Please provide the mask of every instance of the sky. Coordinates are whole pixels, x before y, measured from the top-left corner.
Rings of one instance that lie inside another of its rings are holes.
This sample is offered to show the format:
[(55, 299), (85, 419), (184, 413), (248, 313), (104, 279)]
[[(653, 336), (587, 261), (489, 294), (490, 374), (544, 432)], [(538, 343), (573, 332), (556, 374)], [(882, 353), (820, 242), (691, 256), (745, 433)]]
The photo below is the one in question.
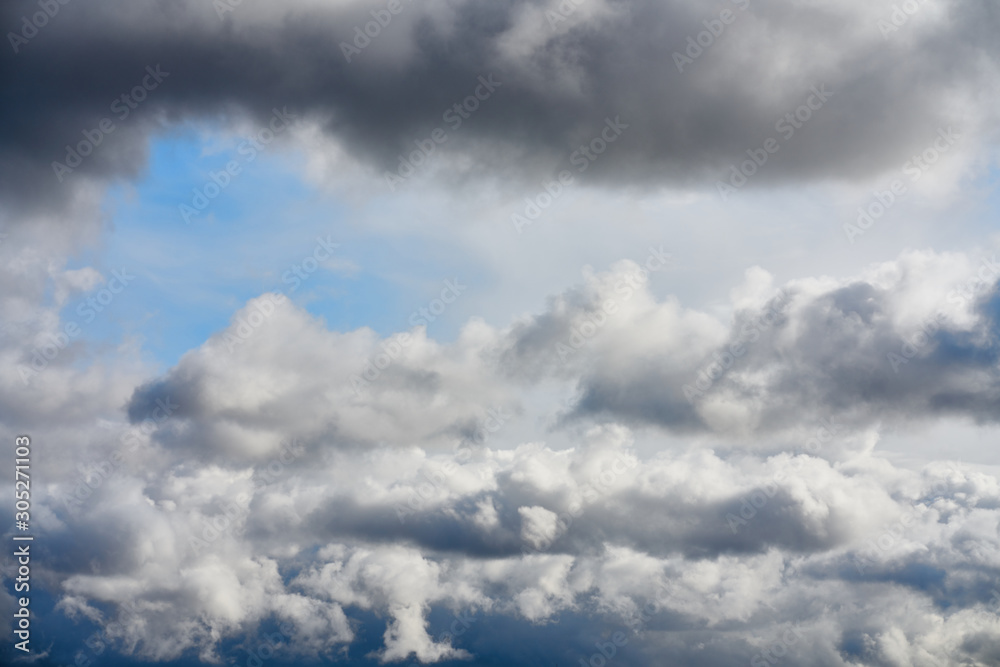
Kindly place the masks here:
[(0, 664), (48, 666), (379, 665), (966, 667), (1000, 664), (1000, 131), (1000, 7), (978, 0), (287, 0), (9, 0), (0, 17), (0, 425), (5, 476), (0, 499)]

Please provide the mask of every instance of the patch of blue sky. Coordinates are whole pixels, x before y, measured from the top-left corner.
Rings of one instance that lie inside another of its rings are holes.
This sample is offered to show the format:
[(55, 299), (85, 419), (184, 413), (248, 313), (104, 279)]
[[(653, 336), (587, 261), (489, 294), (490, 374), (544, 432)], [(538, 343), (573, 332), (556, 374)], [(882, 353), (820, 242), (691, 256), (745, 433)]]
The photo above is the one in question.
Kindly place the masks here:
[[(410, 328), (410, 315), (438, 294), (445, 278), (461, 275), (466, 284), (472, 279), (466, 260), (418, 235), (381, 236), (352, 221), (356, 212), (301, 179), (300, 155), (272, 144), (251, 158), (242, 137), (216, 138), (190, 126), (153, 139), (147, 170), (136, 182), (111, 188), (105, 206), (111, 222), (100, 243), (75, 257), (71, 267), (94, 266), (108, 279), (123, 268), (136, 278), (88, 323), (80, 313), (81, 303), (96, 295), (106, 284), (71, 300), (62, 311), (63, 319), (79, 322), (85, 340), (105, 345), (132, 336), (140, 339), (144, 352), (160, 365), (172, 365), (185, 353), (228, 325), (234, 313), (250, 299), (267, 291), (283, 291), (308, 312), (323, 317), (329, 329), (344, 331), (366, 326), (384, 335)], [(319, 238), (338, 244), (335, 255), (292, 291), (294, 267), (313, 254)], [(446, 315), (427, 327), (432, 335), (454, 336), (460, 323)], [(216, 193), (211, 185), (231, 160), (239, 163), (241, 171)], [(182, 204), (199, 211), (186, 222), (180, 208)], [(376, 200), (365, 205), (367, 209), (395, 209)], [(200, 210), (194, 207), (196, 193), (215, 196), (199, 202)]]

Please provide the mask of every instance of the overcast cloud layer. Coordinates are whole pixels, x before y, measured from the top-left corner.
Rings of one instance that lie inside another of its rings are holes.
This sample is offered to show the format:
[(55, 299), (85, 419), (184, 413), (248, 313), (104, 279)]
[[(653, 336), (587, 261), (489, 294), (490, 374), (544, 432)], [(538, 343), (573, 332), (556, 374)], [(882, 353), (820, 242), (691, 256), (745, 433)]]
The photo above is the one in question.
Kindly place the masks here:
[[(352, 154), (380, 172), (391, 170), (437, 127), (446, 131), (447, 175), (478, 174), (535, 181), (564, 169), (572, 153), (599, 135), (609, 117), (629, 126), (618, 145), (584, 174), (587, 180), (639, 186), (692, 185), (723, 174), (771, 137), (782, 146), (757, 183), (818, 178), (856, 180), (901, 165), (941, 127), (954, 126), (993, 137), (996, 111), (996, 8), (988, 3), (925, 2), (905, 24), (886, 34), (893, 8), (862, 2), (777, 2), (766, 0), (715, 3), (589, 0), (401, 2), (398, 13), (370, 39), (363, 32), (374, 11), (389, 11), (367, 3), (300, 0), (280, 5), (108, 0), (87, 5), (67, 4), (29, 41), (17, 40), (1, 64), (8, 101), (0, 119), (3, 199), (16, 210), (69, 204), (72, 188), (56, 184), (51, 163), (66, 160), (66, 149), (108, 117), (117, 123), (105, 146), (70, 176), (72, 184), (131, 176), (142, 170), (149, 135), (182, 120), (247, 113), (263, 123), (277, 106), (315, 119)], [(166, 73), (140, 114), (116, 99), (147, 80), (146, 65)], [(481, 89), (480, 75), (499, 85), (473, 112), (447, 111)], [(15, 27), (34, 5), (7, 2), (1, 23)], [(784, 119), (806, 103), (819, 108), (807, 121)], [(697, 45), (704, 21), (720, 35)]]
[[(31, 435), (31, 653), (15, 649), (17, 560), (5, 546), (0, 593), (3, 664), (146, 665), (263, 664), (979, 666), (1000, 664), (1000, 295), (1000, 236), (996, 235), (997, 7), (978, 2), (536, 0), (93, 2), (6, 2), (0, 121), (0, 438)], [(156, 343), (181, 331), (190, 344), (171, 356)], [(13, 522), (16, 499), (5, 484), (0, 509)]]

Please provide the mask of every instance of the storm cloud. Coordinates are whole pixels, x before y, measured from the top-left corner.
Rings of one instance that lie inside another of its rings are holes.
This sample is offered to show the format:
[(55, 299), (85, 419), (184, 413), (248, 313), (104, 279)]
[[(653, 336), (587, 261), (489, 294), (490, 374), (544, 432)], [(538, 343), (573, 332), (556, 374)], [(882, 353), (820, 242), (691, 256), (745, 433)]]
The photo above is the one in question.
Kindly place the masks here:
[[(741, 183), (740, 165), (757, 154), (751, 185), (818, 179), (856, 180), (902, 165), (947, 127), (972, 133), (993, 124), (997, 12), (986, 3), (925, 3), (901, 25), (891, 11), (863, 3), (620, 1), (613, 0), (408, 2), (371, 8), (368, 3), (298, 1), (275, 6), (249, 0), (239, 3), (124, 1), (64, 5), (40, 28), (32, 25), (33, 3), (6, 3), (0, 22), (9, 28), (10, 50), (0, 63), (8, 103), (0, 117), (0, 165), (4, 197), (13, 212), (70, 204), (74, 186), (136, 177), (145, 167), (150, 137), (193, 120), (250, 117), (263, 128), (276, 107), (315, 121), (351, 154), (379, 174), (404, 174), (425, 152), (436, 151), (443, 178), (476, 177), (535, 183), (569, 169), (588, 182), (647, 188)], [(99, 144), (70, 173), (56, 168), (89, 135)], [(600, 137), (608, 119), (626, 128), (613, 145)], [(104, 118), (114, 127), (109, 134), (99, 128)]]

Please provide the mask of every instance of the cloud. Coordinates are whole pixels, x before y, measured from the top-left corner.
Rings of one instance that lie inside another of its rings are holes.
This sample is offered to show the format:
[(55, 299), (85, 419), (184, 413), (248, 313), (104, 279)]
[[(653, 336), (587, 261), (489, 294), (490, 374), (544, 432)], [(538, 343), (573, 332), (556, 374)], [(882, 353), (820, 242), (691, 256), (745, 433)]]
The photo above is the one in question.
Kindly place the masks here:
[[(704, 203), (742, 167), (753, 189), (820, 183), (828, 210), (850, 209), (837, 186), (898, 172), (942, 132), (961, 137), (923, 193), (950, 188), (972, 163), (988, 161), (996, 145), (997, 14), (990, 6), (926, 0), (914, 12), (851, 1), (456, 0), (232, 2), (125, 0), (61, 4), (33, 28), (38, 4), (6, 3), (0, 11), (9, 48), (0, 61), (7, 103), (0, 114), (0, 435), (33, 437), (32, 584), (36, 662), (227, 663), (266, 649), (275, 663), (733, 665), (987, 665), (1000, 655), (1000, 484), (993, 469), (934, 459), (915, 462), (886, 451), (884, 439), (958, 422), (994, 431), (1000, 406), (1000, 267), (991, 247), (961, 252), (911, 249), (862, 269), (788, 278), (751, 265), (740, 282), (712, 291), (747, 263), (739, 234), (713, 248), (710, 285), (666, 294), (649, 261), (584, 267), (581, 283), (556, 290), (517, 320), (469, 317), (450, 339), (422, 325), (384, 335), (365, 327), (340, 332), (276, 291), (241, 300), (229, 323), (164, 368), (154, 366), (132, 336), (110, 345), (67, 327), (87, 323), (78, 306), (110, 287), (115, 270), (90, 256), (105, 228), (109, 187), (143, 178), (153, 141), (195, 132), (227, 141), (287, 116), (291, 127), (269, 129), (309, 180), (360, 206), (333, 244), (375, 229), (385, 257), (416, 240), (468, 251), (481, 280), (536, 294), (581, 255), (606, 258), (644, 234), (666, 235), (706, 218), (682, 243), (724, 236), (732, 216)], [(512, 191), (542, 194), (563, 170), (580, 186), (550, 222), (581, 219), (552, 249), (542, 220), (516, 239), (482, 231), (498, 219), (507, 233)], [(763, 239), (809, 207), (752, 211)], [(617, 239), (588, 229), (606, 216), (625, 222)], [(370, 278), (360, 254), (336, 266)], [(458, 309), (511, 310), (473, 297)], [(9, 558), (0, 567), (5, 586), (18, 574)], [(412, 210), (428, 227), (414, 237)], [(16, 604), (3, 586), (0, 612)]]
[(674, 296), (657, 301), (648, 290), (648, 271), (627, 260), (602, 273), (585, 272), (585, 283), (550, 298), (545, 310), (500, 330), (470, 319), (454, 343), (437, 344), (422, 326), (381, 339), (368, 330), (335, 333), (279, 295), (260, 296), (235, 315), (230, 327), (186, 355), (169, 373), (136, 389), (128, 407), (136, 424), (166, 401), (180, 404), (169, 426), (153, 436), (169, 449), (242, 465), (275, 456), (277, 444), (286, 438), (302, 439), (307, 447), (364, 448), (382, 444), (449, 449), (509, 439), (509, 427), (526, 408), (517, 397), (532, 384), (552, 383), (576, 390), (576, 399), (560, 421), (607, 419), (680, 433), (812, 439), (822, 429), (842, 431), (841, 444), (855, 450), (872, 446), (867, 431), (883, 426), (946, 416), (993, 424), (998, 398), (996, 367), (996, 288), (1000, 268), (988, 253), (977, 260), (961, 254), (907, 251), (894, 261), (873, 265), (858, 276), (796, 279), (776, 288), (760, 268), (748, 270), (746, 286), (733, 290), (729, 322), (683, 306)]
[[(342, 657), (377, 635), (369, 660), (445, 662), (517, 652), (490, 644), (482, 628), (506, 627), (555, 661), (588, 658), (615, 630), (629, 633), (627, 665), (662, 656), (698, 664), (742, 664), (796, 629), (808, 639), (785, 647), (792, 661), (891, 664), (991, 659), (994, 646), (998, 484), (993, 474), (939, 464), (915, 471), (893, 465), (874, 449), (883, 428), (957, 418), (991, 424), (996, 411), (996, 277), (992, 254), (909, 251), (854, 275), (778, 281), (761, 268), (750, 268), (725, 309), (699, 310), (672, 296), (655, 297), (641, 265), (626, 261), (584, 273), (583, 283), (552, 296), (540, 311), (499, 329), (472, 318), (453, 342), (438, 342), (422, 326), (381, 338), (368, 328), (339, 333), (276, 293), (252, 299), (219, 331), (162, 374), (122, 355), (115, 364), (77, 365), (92, 350), (68, 346), (25, 388), (15, 369), (29, 362), (37, 336), (65, 330), (60, 311), (100, 287), (111, 272), (67, 264), (67, 243), (42, 224), (14, 229), (18, 244), (3, 244), (4, 317), (2, 407), (49, 443), (45, 500), (33, 510), (47, 537), (38, 580), (52, 583), (60, 614), (81, 629), (97, 627), (108, 650), (148, 661), (216, 660), (288, 623), (276, 647), (282, 658), (304, 661)], [(535, 405), (526, 390), (554, 386)], [(727, 364), (723, 354), (738, 342), (745, 348)], [(573, 392), (569, 405), (554, 397)]]
[[(962, 255), (907, 251), (896, 260), (875, 265), (854, 279), (813, 278), (789, 281), (763, 301), (759, 269), (748, 271), (748, 288), (735, 290), (732, 321), (726, 325), (706, 314), (686, 310), (672, 298), (657, 304), (640, 281), (642, 268), (628, 263), (587, 279), (586, 285), (552, 299), (548, 311), (512, 329), (505, 351), (505, 367), (523, 378), (545, 373), (578, 378), (579, 399), (572, 416), (600, 415), (682, 431), (775, 433), (791, 428), (815, 430), (823, 419), (832, 415), (856, 428), (934, 416), (964, 416), (979, 422), (994, 423), (998, 396), (996, 369), (996, 291), (1000, 268), (989, 254), (978, 261)], [(757, 291), (756, 304), (745, 299), (749, 290)]]
[[(277, 303), (269, 317), (250, 318), (272, 295), (253, 300), (221, 331), (163, 375), (138, 387), (126, 408), (133, 422), (106, 429), (76, 417), (90, 444), (83, 450), (57, 445), (65, 460), (47, 470), (53, 487), (37, 511), (51, 545), (39, 564), (46, 580), (59, 581), (59, 611), (75, 622), (97, 624), (108, 649), (147, 660), (218, 659), (234, 641), (251, 645), (274, 624), (287, 624), (273, 644), (284, 659), (331, 659), (357, 649), (365, 613), (385, 620), (368, 660), (439, 662), (517, 653), (488, 643), (480, 629), (508, 623), (510, 636), (534, 636), (538, 655), (585, 660), (619, 629), (628, 639), (620, 664), (641, 664), (652, 654), (700, 664), (743, 664), (764, 651), (783, 651), (797, 664), (909, 664), (988, 659), (994, 647), (1000, 485), (993, 474), (941, 461), (916, 470), (896, 466), (873, 448), (884, 422), (961, 416), (985, 421), (992, 394), (990, 366), (966, 361), (987, 355), (994, 341), (993, 280), (970, 255), (909, 252), (851, 278), (799, 278), (779, 287), (788, 295), (738, 361), (710, 387), (737, 405), (727, 422), (685, 398), (679, 388), (740, 334), (740, 322), (774, 307), (772, 279), (756, 268), (733, 292), (732, 323), (650, 295), (636, 264), (623, 263), (550, 300), (543, 313), (500, 330), (472, 321), (453, 343), (436, 343), (418, 326), (375, 380), (356, 393), (349, 378), (387, 343), (368, 330), (334, 333), (290, 302)], [(513, 440), (509, 430), (525, 413), (512, 397), (528, 382), (576, 384), (584, 397), (557, 424), (571, 446)], [(651, 401), (676, 400), (687, 421), (648, 417), (670, 411), (629, 412), (617, 401), (595, 408), (592, 389), (613, 378), (625, 388), (642, 379)], [(555, 349), (609, 297), (622, 301), (564, 363)], [(851, 363), (893, 384), (877, 395), (851, 392), (837, 369)], [(896, 374), (885, 354), (899, 348), (939, 309), (938, 325)], [(159, 402), (179, 406), (153, 429), (122, 440)], [(956, 405), (937, 399), (952, 381), (975, 396)], [(815, 391), (785, 388), (791, 369)], [(560, 620), (574, 639), (540, 629)], [(906, 381), (906, 373), (935, 374), (935, 383)], [(641, 455), (637, 437), (656, 444)], [(956, 339), (972, 351), (950, 352)]]
[[(782, 143), (754, 183), (827, 179), (856, 180), (900, 166), (942, 127), (954, 126), (966, 136), (988, 138), (995, 108), (988, 83), (995, 79), (995, 17), (986, 6), (925, 3), (919, 16), (889, 39), (880, 34), (878, 9), (863, 3), (716, 3), (589, 0), (585, 2), (406, 2), (381, 28), (367, 3), (297, 1), (277, 8), (249, 1), (219, 15), (211, 5), (187, 1), (164, 9), (159, 3), (110, 0), (87, 8), (65, 5), (35, 36), (4, 57), (3, 74), (16, 105), (0, 117), (0, 181), (14, 223), (30, 210), (69, 211), (75, 188), (137, 177), (146, 164), (149, 137), (186, 121), (267, 122), (277, 106), (322, 123), (326, 133), (377, 174), (395, 170), (436, 127), (448, 133), (437, 158), (447, 178), (490, 175), (530, 183), (576, 167), (571, 155), (596, 137), (610, 117), (628, 126), (617, 142), (606, 150), (595, 141), (596, 160), (580, 160), (582, 178), (591, 182), (648, 186), (711, 185), (770, 137)], [(60, 183), (52, 164), (67, 161), (67, 148), (90, 141), (93, 150)], [(824, 86), (834, 95), (814, 114), (807, 108), (813, 88)], [(474, 100), (481, 75), (499, 82), (487, 101)], [(377, 34), (349, 63), (343, 45), (363, 40), (365, 30)], [(3, 24), (22, 28), (22, 9), (12, 4), (4, 8)], [(704, 51), (685, 69), (677, 71), (674, 53)], [(711, 27), (724, 9), (736, 18), (713, 38)], [(100, 132), (101, 119), (108, 119), (114, 129)], [(476, 108), (447, 115), (457, 105)], [(154, 82), (146, 67), (162, 72)]]
[[(139, 469), (103, 486), (108, 496), (86, 507), (84, 518), (53, 532), (49, 540), (72, 537), (77, 557), (102, 544), (118, 543), (119, 561), (71, 559), (46, 565), (63, 583), (62, 608), (103, 618), (97, 608), (117, 610), (104, 617), (108, 644), (116, 650), (154, 660), (174, 659), (194, 650), (203, 659), (215, 659), (221, 641), (254, 633), (269, 617), (291, 625), (281, 656), (332, 656), (358, 638), (350, 619), (365, 609), (386, 616), (383, 644), (371, 658), (386, 662), (414, 659), (427, 663), (476, 655), (462, 627), (508, 618), (527, 629), (565, 616), (581, 627), (573, 646), (586, 657), (609, 631), (625, 631), (634, 650), (689, 657), (705, 650), (722, 664), (746, 661), (793, 629), (804, 639), (785, 647), (805, 665), (825, 653), (839, 664), (905, 655), (948, 660), (960, 655), (989, 654), (988, 636), (997, 623), (990, 587), (1000, 569), (995, 553), (1000, 490), (995, 478), (963, 467), (935, 465), (918, 472), (902, 470), (867, 452), (837, 465), (809, 455), (725, 460), (705, 451), (613, 464), (630, 457), (627, 429), (596, 429), (580, 447), (561, 452), (534, 445), (478, 453), (493, 460), (492, 470), (471, 486), (464, 461), (432, 484), (439, 494), (398, 520), (394, 511), (433, 479), (429, 460), (411, 478), (395, 476), (394, 460), (412, 466), (412, 452), (391, 448), (369, 456), (314, 457), (309, 468), (276, 471), (266, 484), (249, 483), (263, 469), (234, 473), (174, 466), (162, 482), (135, 483)], [(514, 547), (493, 552), (436, 544), (433, 535), (443, 521), (465, 534), (488, 533)], [(348, 530), (333, 519), (346, 509), (349, 498), (359, 524)], [(495, 522), (477, 522), (475, 502), (498, 508)], [(363, 519), (393, 514), (381, 527)], [(447, 622), (441, 626), (433, 610), (447, 610)], [(726, 514), (747, 517), (734, 527)], [(633, 653), (621, 664), (643, 664)]]

